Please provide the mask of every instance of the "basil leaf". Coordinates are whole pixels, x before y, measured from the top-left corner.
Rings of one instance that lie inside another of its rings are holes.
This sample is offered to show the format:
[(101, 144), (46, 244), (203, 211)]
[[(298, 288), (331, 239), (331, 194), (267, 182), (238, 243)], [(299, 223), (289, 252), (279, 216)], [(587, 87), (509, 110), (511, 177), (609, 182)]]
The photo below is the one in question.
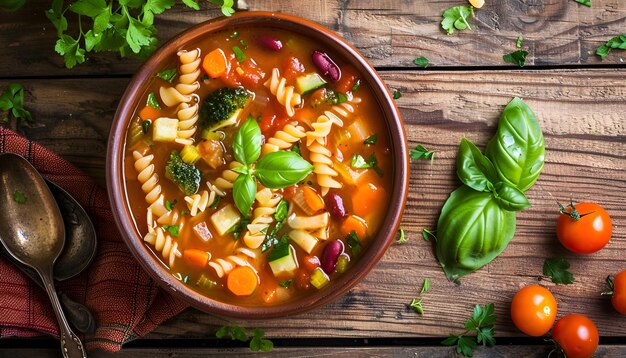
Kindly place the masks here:
[(259, 158), (261, 151), (262, 136), (260, 128), (257, 122), (253, 117), (249, 117), (247, 121), (241, 126), (235, 135), (233, 143), (233, 147), (234, 155), (237, 161), (246, 165), (249, 165), (253, 163)]
[(495, 166), (501, 180), (516, 186), (522, 191), (528, 190), (536, 181), (544, 165), (545, 149), (544, 138), (535, 116), (531, 109), (520, 99), (516, 97), (506, 106), (501, 116), (496, 134), (487, 145), (485, 153)]
[(498, 182), (494, 187), (495, 190), (494, 195), (495, 200), (497, 201), (501, 208), (511, 211), (520, 211), (532, 207), (524, 193), (515, 186), (505, 182)]
[(233, 185), (233, 199), (236, 206), (244, 217), (248, 217), (251, 208), (254, 202), (257, 190), (257, 186), (256, 181), (250, 174), (243, 174), (238, 176)]
[(464, 184), (452, 193), (444, 205), (437, 226), (436, 255), (447, 277), (452, 281), (458, 281), (459, 278), (480, 268), (491, 261), (504, 250), (514, 235), (516, 223), (515, 212), (504, 210), (500, 207), (492, 194), (476, 191)]
[(257, 178), (262, 185), (271, 189), (279, 189), (294, 185), (301, 181), (313, 171), (313, 166), (296, 153), (289, 151), (278, 151), (267, 154), (257, 162), (255, 170)]
[(481, 153), (481, 152), (472, 142), (463, 137), (460, 144), (457, 160), (457, 174), (460, 180), (466, 185), (475, 190), (483, 192), (488, 192), (493, 190), (493, 184), (499, 181), (497, 172), (494, 166), (489, 159)]

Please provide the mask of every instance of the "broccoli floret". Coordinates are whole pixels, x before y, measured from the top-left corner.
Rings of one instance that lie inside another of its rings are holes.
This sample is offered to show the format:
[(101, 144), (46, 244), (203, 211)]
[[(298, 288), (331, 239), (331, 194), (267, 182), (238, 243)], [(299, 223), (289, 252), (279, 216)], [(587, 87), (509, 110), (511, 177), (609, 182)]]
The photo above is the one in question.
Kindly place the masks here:
[(171, 152), (169, 160), (165, 168), (165, 173), (166, 177), (178, 185), (181, 190), (187, 195), (195, 194), (198, 191), (201, 179), (201, 172), (192, 164), (188, 164), (183, 161), (178, 151), (175, 150)]
[(235, 88), (223, 87), (209, 94), (204, 100), (200, 114), (200, 125), (202, 129), (213, 130), (227, 126), (232, 125), (236, 123), (238, 111), (242, 109), (247, 104), (251, 97), (251, 94), (243, 88)]

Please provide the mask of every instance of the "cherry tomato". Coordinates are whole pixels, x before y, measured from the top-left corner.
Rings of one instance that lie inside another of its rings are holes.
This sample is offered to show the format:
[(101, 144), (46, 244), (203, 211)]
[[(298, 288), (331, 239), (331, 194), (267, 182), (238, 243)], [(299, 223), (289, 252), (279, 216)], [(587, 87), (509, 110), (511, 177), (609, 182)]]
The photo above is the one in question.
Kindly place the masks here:
[(611, 284), (610, 282), (612, 291), (611, 296), (611, 301), (613, 306), (618, 312), (622, 314), (626, 314), (626, 270), (619, 272), (613, 279)]
[(516, 327), (525, 334), (536, 337), (546, 334), (550, 329), (554, 323), (557, 312), (557, 303), (554, 297), (549, 290), (541, 286), (531, 285), (523, 288), (518, 291), (512, 299), (511, 308), (511, 317)]
[(607, 244), (611, 237), (612, 231), (612, 223), (609, 215), (601, 206), (594, 203), (581, 203), (576, 205), (570, 205), (562, 209), (556, 225), (558, 239), (567, 249), (575, 253), (584, 254), (593, 253), (601, 249)]
[(596, 326), (590, 319), (583, 315), (577, 314), (570, 314), (558, 320), (552, 332), (553, 338), (565, 354), (567, 358), (587, 358), (592, 356), (597, 348), (599, 340), (599, 336)]

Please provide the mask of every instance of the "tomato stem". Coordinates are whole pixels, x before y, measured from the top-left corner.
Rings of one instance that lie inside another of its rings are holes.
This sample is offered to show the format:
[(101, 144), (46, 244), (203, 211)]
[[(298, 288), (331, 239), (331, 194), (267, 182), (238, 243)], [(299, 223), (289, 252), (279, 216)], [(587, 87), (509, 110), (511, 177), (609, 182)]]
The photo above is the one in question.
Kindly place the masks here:
[(557, 201), (557, 205), (559, 206), (559, 211), (560, 213), (568, 216), (574, 220), (574, 221), (578, 221), (579, 220), (583, 217), (587, 215), (589, 215), (595, 212), (596, 211), (588, 212), (590, 213), (581, 214), (577, 211), (573, 203), (572, 199), (570, 199), (570, 204), (566, 207), (564, 207), (561, 203)]
[(614, 293), (614, 284), (613, 279), (609, 274), (606, 279), (607, 284), (609, 288), (609, 291), (602, 292), (601, 295), (604, 296), (612, 296)]

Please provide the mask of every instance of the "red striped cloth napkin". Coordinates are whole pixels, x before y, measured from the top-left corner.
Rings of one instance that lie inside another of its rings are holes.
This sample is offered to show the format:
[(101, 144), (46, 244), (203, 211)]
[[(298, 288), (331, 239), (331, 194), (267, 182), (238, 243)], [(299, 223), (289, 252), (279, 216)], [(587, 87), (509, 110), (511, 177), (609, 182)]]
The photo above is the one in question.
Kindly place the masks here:
[[(74, 300), (87, 306), (94, 315), (98, 325), (96, 332), (82, 337), (88, 349), (101, 349), (109, 351), (118, 351), (124, 343), (147, 334), (159, 324), (182, 311), (187, 305), (166, 293), (140, 268), (117, 232), (105, 190), (98, 186), (92, 179), (68, 162), (49, 150), (20, 136), (8, 129), (0, 127), (0, 153), (11, 152), (24, 156), (37, 168), (42, 175), (65, 189), (83, 206), (93, 221), (98, 237), (98, 247), (96, 257), (90, 266), (81, 274), (64, 282), (57, 283), (57, 287)], [(58, 338), (57, 323), (47, 296), (44, 291), (4, 258), (0, 256), (0, 337), (32, 337), (47, 334)]]

